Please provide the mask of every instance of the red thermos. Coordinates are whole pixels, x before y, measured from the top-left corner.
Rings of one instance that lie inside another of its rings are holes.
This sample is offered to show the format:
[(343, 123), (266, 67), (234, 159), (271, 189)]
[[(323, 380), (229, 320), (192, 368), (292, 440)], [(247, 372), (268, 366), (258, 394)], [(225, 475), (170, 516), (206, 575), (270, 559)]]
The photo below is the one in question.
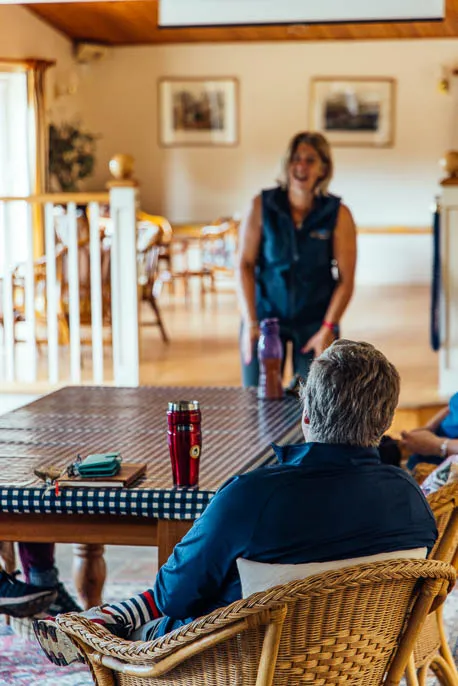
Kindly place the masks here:
[(201, 436), (201, 414), (198, 401), (178, 401), (169, 403), (167, 413), (168, 425), (168, 442), (172, 467), (174, 485), (180, 487), (196, 486), (198, 483), (201, 448), (202, 441)]

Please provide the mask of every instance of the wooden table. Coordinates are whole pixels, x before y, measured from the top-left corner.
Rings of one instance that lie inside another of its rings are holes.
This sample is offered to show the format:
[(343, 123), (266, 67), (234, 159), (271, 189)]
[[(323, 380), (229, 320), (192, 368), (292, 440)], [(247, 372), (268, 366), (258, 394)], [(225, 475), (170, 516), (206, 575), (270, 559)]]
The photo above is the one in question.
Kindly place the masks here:
[[(0, 541), (75, 543), (74, 568), (75, 583), (85, 607), (100, 604), (105, 575), (104, 544), (158, 546), (159, 566), (165, 562), (173, 548), (203, 511), (216, 489), (231, 476), (275, 461), (270, 445), (272, 441), (283, 443), (300, 440), (300, 406), (295, 398), (273, 401), (258, 400), (254, 389), (193, 387), (150, 387), (128, 388), (93, 387), (67, 387), (0, 417)], [(64, 489), (57, 495), (54, 489), (46, 490), (33, 473), (34, 468), (44, 465), (67, 466), (76, 456), (119, 450), (126, 462), (147, 462), (147, 475), (132, 488)], [(167, 444), (166, 410), (168, 401), (182, 399), (198, 399), (201, 403), (203, 445), (198, 489), (174, 489)]]

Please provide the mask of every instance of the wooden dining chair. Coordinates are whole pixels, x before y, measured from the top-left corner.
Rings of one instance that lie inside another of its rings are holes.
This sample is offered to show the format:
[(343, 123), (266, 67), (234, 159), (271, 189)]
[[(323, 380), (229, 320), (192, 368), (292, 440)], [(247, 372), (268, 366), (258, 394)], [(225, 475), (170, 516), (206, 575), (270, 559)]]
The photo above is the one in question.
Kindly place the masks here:
[[(237, 247), (237, 239), (239, 222), (230, 217), (221, 217), (206, 225), (201, 227), (197, 234), (181, 241), (182, 265), (178, 268), (171, 268), (170, 273), (161, 272), (160, 277), (164, 283), (182, 281), (186, 303), (190, 302), (191, 289), (190, 285), (193, 280), (198, 280), (201, 306), (205, 305), (207, 295), (214, 295), (216, 291), (216, 278), (221, 274), (233, 276), (235, 272), (235, 259)], [(195, 264), (192, 264), (191, 251), (195, 252)], [(172, 245), (178, 245), (175, 240)]]
[[(433, 670), (440, 682), (444, 686), (458, 686), (458, 671), (452, 653), (448, 644), (443, 619), (443, 607), (441, 606), (433, 613), (429, 615), (417, 639), (413, 653), (409, 661), (406, 677), (407, 686), (425, 686), (429, 669)], [(441, 488), (427, 498), (437, 523), (438, 533), (438, 538), (429, 558), (450, 563), (458, 570), (458, 482), (454, 482)]]
[[(453, 586), (456, 577), (454, 569), (446, 563), (433, 560), (404, 560), (378, 562), (350, 567), (313, 576), (305, 580), (291, 582), (250, 596), (192, 622), (160, 638), (147, 642), (135, 642), (117, 638), (106, 629), (76, 614), (60, 615), (56, 620), (58, 626), (90, 667), (95, 684), (127, 686), (231, 686), (235, 684), (246, 686), (298, 686), (307, 684), (337, 686), (346, 683), (356, 686), (394, 686), (399, 684), (418, 633), (429, 611), (436, 609)], [(40, 641), (50, 660), (60, 664), (61, 656), (55, 653), (55, 640), (51, 637), (48, 642)], [(38, 636), (41, 628), (38, 621), (35, 626)]]
[(153, 312), (154, 318), (152, 322), (146, 321), (140, 316), (140, 326), (151, 325), (158, 326), (164, 343), (169, 343), (169, 338), (167, 334), (158, 301), (158, 296), (160, 291), (157, 287), (160, 251), (162, 246), (163, 232), (162, 227), (158, 224), (143, 221), (138, 227), (137, 248), (137, 274), (141, 300), (149, 303)]

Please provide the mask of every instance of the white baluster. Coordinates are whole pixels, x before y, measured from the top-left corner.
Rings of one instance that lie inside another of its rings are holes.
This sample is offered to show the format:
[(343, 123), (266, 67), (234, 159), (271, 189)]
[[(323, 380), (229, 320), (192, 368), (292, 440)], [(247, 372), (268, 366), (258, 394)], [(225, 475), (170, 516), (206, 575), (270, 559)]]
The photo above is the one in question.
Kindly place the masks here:
[(57, 383), (59, 379), (59, 363), (58, 332), (58, 288), (56, 272), (56, 253), (53, 210), (53, 203), (46, 203), (45, 208), (45, 232), (46, 254), (46, 287), (47, 309), (46, 315), (47, 321), (48, 357), (48, 379), (51, 384)]
[(102, 384), (104, 375), (103, 362), (103, 330), (102, 305), (101, 254), (99, 224), (100, 211), (98, 203), (93, 202), (89, 204), (90, 226), (90, 263), (91, 285), (91, 325), (92, 347), (93, 377), (94, 384)]
[(32, 206), (27, 203), (27, 251), (25, 269), (25, 300), (24, 304), (25, 308), (26, 338), (27, 344), (27, 376), (29, 381), (36, 381), (37, 377), (37, 355), (36, 332), (35, 293), (34, 258), (34, 240), (33, 223)]
[(440, 233), (441, 255), (441, 279), (442, 283), (441, 302), (441, 346), (439, 358), (439, 391), (441, 395), (449, 396), (456, 392), (458, 385), (458, 276), (457, 270), (458, 266), (458, 177), (452, 177), (443, 181), (443, 190), (441, 203), (441, 220)]
[(10, 203), (1, 202), (3, 230), (3, 253), (4, 257), (3, 264), (3, 321), (4, 337), (5, 359), (5, 380), (12, 383), (15, 379), (14, 320), (13, 286), (12, 281), (11, 233), (12, 229), (10, 218)]
[(67, 208), (68, 244), (68, 276), (69, 310), (70, 346), (70, 373), (72, 383), (79, 384), (81, 381), (81, 355), (80, 332), (80, 306), (78, 256), (78, 239), (76, 205), (74, 202), (69, 202)]
[[(137, 184), (130, 179), (133, 161), (130, 156), (118, 156), (117, 160), (113, 159), (110, 163), (110, 171), (117, 167), (120, 157), (124, 157), (128, 171), (117, 170), (116, 176), (118, 180), (110, 183), (110, 209), (113, 222), (113, 231), (111, 257), (112, 332), (114, 375), (115, 384), (122, 386), (137, 386), (139, 382), (139, 340), (138, 327), (139, 323), (138, 308), (136, 234)], [(115, 160), (117, 164), (111, 164)]]

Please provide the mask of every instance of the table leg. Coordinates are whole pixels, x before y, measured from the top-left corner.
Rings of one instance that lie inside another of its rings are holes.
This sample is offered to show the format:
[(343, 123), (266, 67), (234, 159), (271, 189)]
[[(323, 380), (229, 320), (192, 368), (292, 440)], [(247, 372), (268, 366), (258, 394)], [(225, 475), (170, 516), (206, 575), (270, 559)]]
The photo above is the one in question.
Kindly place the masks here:
[(73, 575), (76, 588), (85, 609), (102, 604), (102, 592), (106, 574), (106, 566), (104, 558), (104, 545), (98, 544), (73, 544), (73, 550), (74, 554), (73, 559)]
[(158, 526), (157, 542), (158, 548), (158, 564), (159, 568), (166, 562), (174, 547), (183, 537), (192, 526), (193, 522), (194, 521), (158, 519)]

